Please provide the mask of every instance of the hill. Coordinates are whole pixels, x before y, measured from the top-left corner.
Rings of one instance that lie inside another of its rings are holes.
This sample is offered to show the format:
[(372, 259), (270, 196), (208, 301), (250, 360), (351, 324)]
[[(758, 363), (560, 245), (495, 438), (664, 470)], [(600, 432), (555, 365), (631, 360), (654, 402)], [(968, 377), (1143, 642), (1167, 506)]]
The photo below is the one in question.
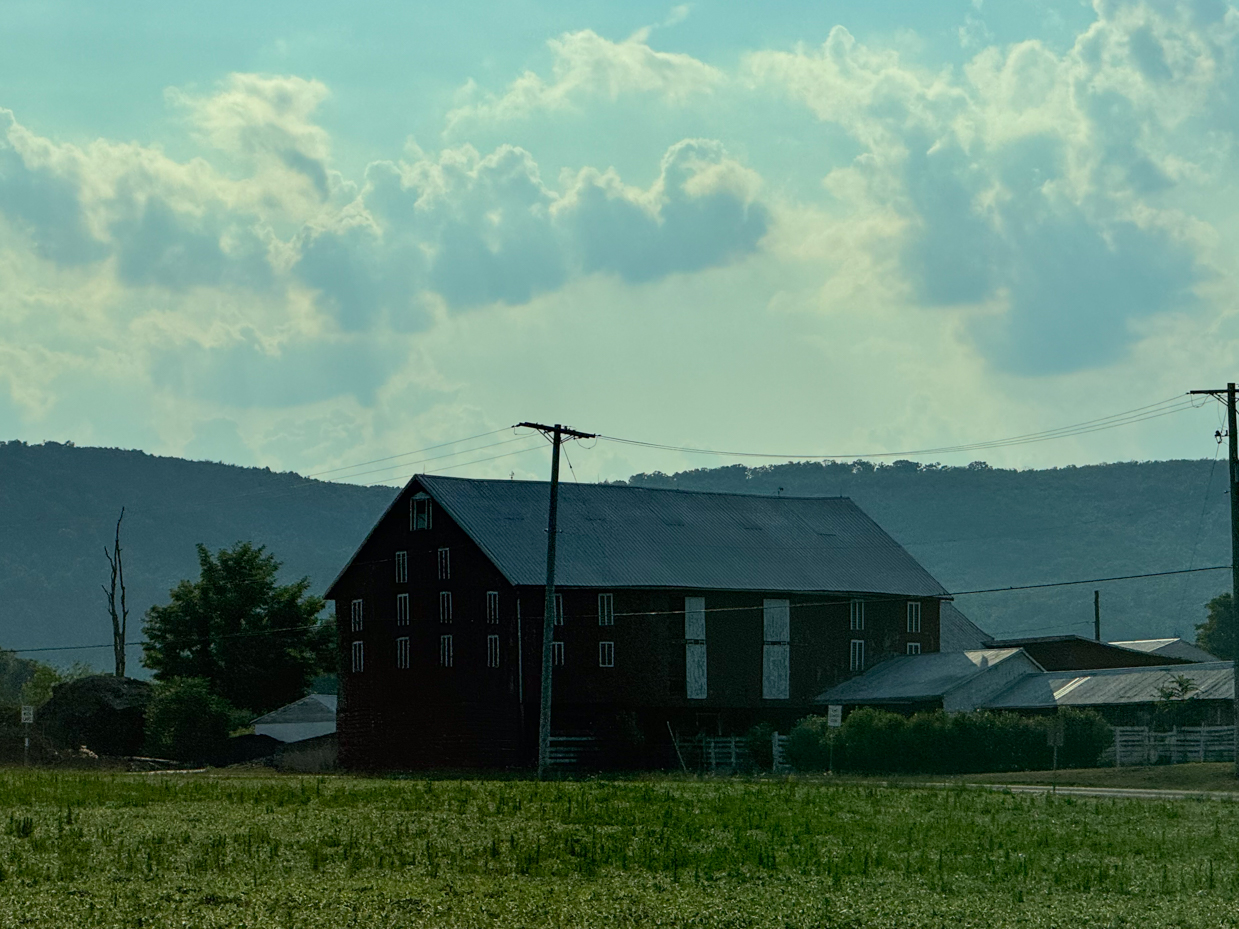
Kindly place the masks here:
[[(196, 542), (217, 549), (244, 540), (264, 545), (284, 564), (281, 576), (286, 581), (309, 575), (319, 593), (335, 576), (394, 495), (393, 490), (307, 480), (295, 474), (149, 455), (141, 452), (46, 443), (42, 445), (0, 442), (0, 646), (16, 649), (111, 642), (111, 628), (101, 587), (109, 578), (103, 547), (110, 544), (121, 507), (125, 506), (122, 543), (130, 616), (130, 641), (141, 639), (141, 618), (150, 605), (167, 600), (168, 590), (183, 578), (197, 576)], [(82, 659), (105, 671), (112, 667), (110, 648), (31, 655), (58, 665)], [(130, 665), (137, 668), (138, 650), (130, 651)]]
[[(0, 647), (29, 648), (110, 642), (110, 628), (101, 587), (109, 578), (103, 547), (110, 542), (120, 507), (126, 507), (123, 535), (133, 640), (139, 639), (142, 614), (182, 578), (197, 576), (195, 542), (216, 549), (246, 539), (265, 546), (281, 561), (285, 580), (308, 576), (321, 593), (393, 497), (393, 490), (309, 480), (296, 474), (155, 456), (136, 451), (0, 442)], [(738, 466), (678, 473), (634, 475), (630, 484), (724, 491), (851, 496), (951, 590), (967, 590), (1222, 564), (1230, 560), (1225, 463), (1170, 461), (1022, 471), (973, 466), (955, 469), (900, 461), (891, 465), (791, 464), (753, 469)], [(1191, 638), (1206, 601), (1229, 585), (1227, 572), (1102, 584), (1103, 635), (1111, 639), (1181, 634)], [(1092, 633), (1092, 585), (959, 597), (958, 606), (994, 634)], [(110, 650), (40, 653), (32, 656), (62, 664), (85, 658), (102, 670), (110, 666)]]
[[(740, 466), (632, 476), (628, 483), (646, 486), (736, 492), (850, 496), (950, 590), (962, 591), (1230, 564), (1230, 551), (1226, 464), (1222, 461), (1162, 461), (1018, 471), (991, 468), (979, 462), (966, 467), (944, 467), (901, 460), (890, 465), (801, 463), (754, 468)], [(1204, 602), (1230, 588), (1229, 572), (1217, 572), (1026, 591), (960, 596), (956, 604), (981, 626), (997, 636), (1069, 633), (1093, 635), (1093, 588), (1101, 589), (1102, 637), (1120, 639), (1179, 635), (1194, 639), (1195, 624), (1204, 620)]]

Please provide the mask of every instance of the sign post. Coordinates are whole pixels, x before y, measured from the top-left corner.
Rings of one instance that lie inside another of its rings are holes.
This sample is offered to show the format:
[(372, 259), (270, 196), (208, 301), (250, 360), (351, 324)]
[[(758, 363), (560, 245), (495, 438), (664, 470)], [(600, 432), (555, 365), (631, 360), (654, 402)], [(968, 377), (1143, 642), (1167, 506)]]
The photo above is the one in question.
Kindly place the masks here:
[(1065, 735), (1064, 724), (1062, 718), (1057, 716), (1051, 719), (1047, 732), (1047, 743), (1053, 750), (1053, 771), (1057, 770), (1058, 749), (1063, 746), (1065, 741)]
[[(828, 705), (827, 712), (827, 725), (829, 729), (836, 729), (842, 726), (842, 705)], [(834, 737), (832, 732), (830, 740), (829, 753), (829, 769), (833, 774), (833, 759)]]
[(29, 764), (30, 728), (34, 720), (34, 707), (29, 705), (21, 705), (21, 722), (25, 728), (24, 746), (23, 759), (26, 766)]

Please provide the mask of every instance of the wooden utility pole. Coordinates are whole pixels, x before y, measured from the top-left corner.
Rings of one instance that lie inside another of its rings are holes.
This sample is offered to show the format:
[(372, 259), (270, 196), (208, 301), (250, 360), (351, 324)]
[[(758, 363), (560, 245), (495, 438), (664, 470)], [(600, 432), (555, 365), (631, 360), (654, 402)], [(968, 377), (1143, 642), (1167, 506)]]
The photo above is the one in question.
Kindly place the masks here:
[(523, 421), (517, 427), (536, 429), (551, 439), (553, 450), (549, 502), (547, 560), (542, 649), (541, 686), (541, 708), (539, 724), (538, 779), (544, 778), (549, 768), (552, 696), (552, 648), (555, 619), (555, 574), (557, 531), (557, 515), (560, 447), (565, 438), (594, 438), (595, 434), (589, 434), (570, 429), (558, 424), (551, 426)]
[(1100, 590), (1094, 590), (1094, 622), (1095, 640), (1101, 642), (1101, 628), (1099, 598)]
[(1190, 391), (1189, 394), (1208, 394), (1220, 400), (1224, 394), (1227, 411), (1227, 427), (1229, 459), (1229, 491), (1231, 518), (1232, 565), (1231, 620), (1230, 636), (1234, 679), (1235, 767), (1235, 775), (1239, 778), (1239, 430), (1236, 426), (1236, 385), (1232, 382), (1224, 389)]

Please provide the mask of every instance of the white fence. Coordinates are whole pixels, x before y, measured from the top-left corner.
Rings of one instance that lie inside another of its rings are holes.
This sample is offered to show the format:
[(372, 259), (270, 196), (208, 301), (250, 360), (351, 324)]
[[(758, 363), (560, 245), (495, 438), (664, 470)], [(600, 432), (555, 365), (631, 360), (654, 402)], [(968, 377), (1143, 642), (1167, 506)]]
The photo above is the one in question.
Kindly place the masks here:
[[(726, 772), (736, 772), (752, 766), (747, 736), (728, 736), (716, 737), (706, 736), (701, 738), (701, 763), (703, 768), (713, 773)], [(771, 738), (772, 746), (773, 768), (775, 772), (786, 772), (790, 769), (786, 761), (787, 736), (774, 733)]]
[(1233, 761), (1235, 748), (1235, 728), (1231, 726), (1201, 726), (1197, 727), (1179, 727), (1167, 732), (1154, 732), (1145, 727), (1114, 727), (1114, 746), (1104, 754), (1102, 760), (1120, 766), (1213, 761)]

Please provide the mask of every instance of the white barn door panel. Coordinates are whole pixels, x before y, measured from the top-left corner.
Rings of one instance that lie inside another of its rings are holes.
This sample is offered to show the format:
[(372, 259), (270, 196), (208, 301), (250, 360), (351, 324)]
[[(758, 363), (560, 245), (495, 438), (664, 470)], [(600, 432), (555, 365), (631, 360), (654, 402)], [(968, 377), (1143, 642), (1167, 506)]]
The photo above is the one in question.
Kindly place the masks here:
[(765, 599), (763, 603), (763, 699), (788, 699), (790, 692), (790, 607), (788, 599)]
[(686, 695), (688, 699), (706, 699), (708, 691), (707, 682), (707, 665), (705, 609), (705, 599), (701, 597), (686, 597), (684, 626), (686, 674)]

